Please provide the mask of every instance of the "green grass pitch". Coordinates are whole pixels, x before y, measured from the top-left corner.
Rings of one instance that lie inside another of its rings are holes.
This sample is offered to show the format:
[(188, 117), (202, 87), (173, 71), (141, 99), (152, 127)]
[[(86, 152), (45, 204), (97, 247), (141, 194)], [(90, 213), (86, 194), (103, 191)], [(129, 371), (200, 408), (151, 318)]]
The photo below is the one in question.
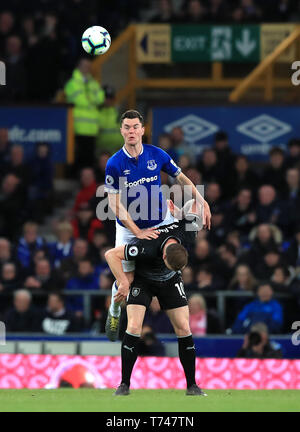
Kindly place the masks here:
[(99, 390), (95, 389), (58, 389), (54, 390), (0, 389), (0, 412), (132, 412), (241, 412), (277, 412), (300, 411), (300, 390), (207, 390), (208, 397), (202, 397), (186, 396), (184, 390), (132, 390), (129, 396), (114, 397), (112, 389)]

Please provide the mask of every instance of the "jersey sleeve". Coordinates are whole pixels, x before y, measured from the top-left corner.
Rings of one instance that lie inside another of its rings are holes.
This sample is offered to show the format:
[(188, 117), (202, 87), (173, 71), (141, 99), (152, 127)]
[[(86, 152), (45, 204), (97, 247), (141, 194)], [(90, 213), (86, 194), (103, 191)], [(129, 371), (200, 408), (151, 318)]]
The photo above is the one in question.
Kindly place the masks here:
[(119, 173), (117, 167), (109, 160), (107, 163), (105, 173), (105, 189), (104, 187), (105, 192), (110, 193), (116, 193), (116, 194), (120, 192), (119, 185)]
[(125, 245), (124, 253), (125, 259), (126, 260), (128, 261), (142, 259), (156, 258), (157, 256), (157, 243), (156, 239), (151, 239), (153, 240), (140, 240), (134, 243), (130, 243)]
[(161, 161), (161, 170), (165, 172), (169, 175), (173, 177), (177, 177), (180, 173), (181, 172), (181, 168), (177, 166), (177, 165), (171, 157), (163, 150), (159, 148), (157, 148), (158, 154), (159, 152), (159, 157)]

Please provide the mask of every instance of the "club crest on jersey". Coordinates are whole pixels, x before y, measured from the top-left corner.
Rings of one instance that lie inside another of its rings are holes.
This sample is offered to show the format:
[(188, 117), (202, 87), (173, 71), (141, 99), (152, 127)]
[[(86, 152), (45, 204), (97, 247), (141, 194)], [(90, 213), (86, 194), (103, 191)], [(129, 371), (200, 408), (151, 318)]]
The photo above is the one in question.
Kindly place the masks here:
[(133, 257), (136, 256), (137, 256), (138, 252), (138, 248), (135, 246), (133, 246), (129, 248), (129, 255)]
[(147, 168), (150, 170), (155, 170), (157, 168), (157, 164), (156, 164), (155, 160), (150, 160), (148, 161), (147, 162)]
[(106, 175), (105, 181), (107, 185), (112, 185), (114, 182), (114, 180), (112, 176), (108, 175)]
[(138, 288), (134, 287), (134, 289), (133, 287), (131, 293), (133, 297), (137, 297), (138, 296), (140, 292), (140, 288)]

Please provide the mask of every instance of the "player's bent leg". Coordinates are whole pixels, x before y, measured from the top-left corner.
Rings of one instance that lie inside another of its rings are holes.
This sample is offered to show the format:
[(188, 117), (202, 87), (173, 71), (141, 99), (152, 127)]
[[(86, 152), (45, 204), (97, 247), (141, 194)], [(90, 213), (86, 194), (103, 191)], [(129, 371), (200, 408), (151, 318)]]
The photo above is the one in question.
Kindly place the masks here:
[(173, 326), (175, 332), (178, 338), (178, 347), (179, 357), (184, 370), (185, 375), (186, 379), (187, 387), (186, 395), (201, 396), (207, 396), (197, 385), (195, 379), (195, 366), (196, 358), (195, 347), (189, 324), (189, 311), (188, 306), (185, 306), (174, 309), (166, 311), (168, 315)]
[(122, 365), (122, 380), (120, 385), (114, 394), (117, 396), (124, 396), (129, 394), (130, 380), (133, 368), (137, 358), (137, 346), (140, 339), (141, 331), (145, 313), (147, 307), (140, 305), (127, 305), (128, 324), (127, 329), (124, 336), (122, 343), (121, 353)]
[[(112, 286), (112, 295), (110, 308), (109, 308), (105, 326), (105, 331), (107, 336), (109, 340), (114, 342), (118, 339), (119, 335), (120, 322), (121, 308), (121, 303), (114, 302), (114, 297), (118, 290), (117, 286), (117, 282), (116, 280)], [(134, 277), (134, 271), (125, 273), (130, 285), (133, 281)]]

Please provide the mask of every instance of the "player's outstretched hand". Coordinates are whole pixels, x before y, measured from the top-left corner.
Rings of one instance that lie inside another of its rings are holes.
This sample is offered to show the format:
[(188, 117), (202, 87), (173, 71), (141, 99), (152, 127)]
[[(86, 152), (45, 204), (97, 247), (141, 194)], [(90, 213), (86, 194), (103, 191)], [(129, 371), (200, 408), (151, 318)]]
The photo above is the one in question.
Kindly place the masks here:
[(114, 296), (114, 300), (116, 303), (120, 303), (123, 301), (125, 301), (128, 295), (129, 291), (129, 287), (130, 287), (129, 283), (125, 282), (121, 283), (119, 283), (118, 290), (117, 294)]
[(181, 220), (182, 218), (182, 210), (177, 207), (172, 200), (167, 200), (167, 204), (171, 214), (173, 214), (171, 215), (177, 219)]
[(207, 228), (209, 231), (211, 227), (211, 214), (209, 206), (206, 201), (204, 205), (203, 218), (203, 228)]
[(151, 227), (153, 228), (148, 228), (140, 231), (136, 236), (139, 239), (147, 239), (149, 240), (158, 238), (159, 232), (156, 227)]

